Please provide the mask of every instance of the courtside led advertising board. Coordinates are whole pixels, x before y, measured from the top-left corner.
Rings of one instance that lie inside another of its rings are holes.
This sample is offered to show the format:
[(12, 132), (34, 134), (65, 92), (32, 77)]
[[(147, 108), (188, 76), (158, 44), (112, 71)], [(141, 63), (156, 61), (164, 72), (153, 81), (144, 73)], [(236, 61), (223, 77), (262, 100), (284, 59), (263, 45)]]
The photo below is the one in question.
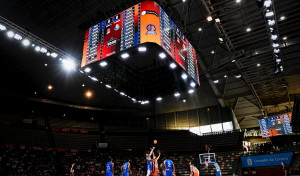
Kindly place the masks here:
[(111, 56), (119, 52), (138, 45), (149, 42), (158, 44), (200, 85), (199, 78), (196, 54), (195, 55), (195, 50), (189, 42), (167, 14), (155, 1), (144, 1), (121, 12), (93, 26), (86, 30), (85, 35), (83, 49), (83, 56), (81, 66), (82, 67)]

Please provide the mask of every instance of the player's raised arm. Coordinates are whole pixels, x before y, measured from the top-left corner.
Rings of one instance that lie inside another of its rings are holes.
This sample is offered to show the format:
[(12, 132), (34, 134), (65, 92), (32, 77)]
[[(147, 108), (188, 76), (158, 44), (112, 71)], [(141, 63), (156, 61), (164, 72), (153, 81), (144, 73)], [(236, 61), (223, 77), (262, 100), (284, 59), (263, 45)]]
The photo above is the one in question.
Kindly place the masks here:
[(157, 160), (160, 158), (161, 154), (160, 152), (159, 155), (157, 158)]

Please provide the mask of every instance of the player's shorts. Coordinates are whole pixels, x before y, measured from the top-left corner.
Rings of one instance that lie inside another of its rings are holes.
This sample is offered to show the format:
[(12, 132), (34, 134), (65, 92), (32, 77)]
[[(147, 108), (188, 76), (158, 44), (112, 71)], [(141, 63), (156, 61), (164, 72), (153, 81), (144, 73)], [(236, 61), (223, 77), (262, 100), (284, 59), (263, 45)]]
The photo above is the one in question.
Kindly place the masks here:
[(151, 165), (147, 165), (147, 170), (153, 171), (151, 170), (153, 169)]
[(166, 176), (173, 176), (173, 171), (171, 170), (167, 171), (166, 172)]
[(159, 169), (155, 168), (153, 170), (153, 175), (156, 176), (158, 172), (158, 170)]
[(112, 176), (112, 174), (113, 176), (112, 171), (106, 171), (106, 176)]
[(123, 172), (123, 176), (129, 176), (129, 172)]
[(193, 173), (193, 176), (199, 176), (199, 173)]
[(216, 172), (216, 176), (222, 176), (221, 172)]

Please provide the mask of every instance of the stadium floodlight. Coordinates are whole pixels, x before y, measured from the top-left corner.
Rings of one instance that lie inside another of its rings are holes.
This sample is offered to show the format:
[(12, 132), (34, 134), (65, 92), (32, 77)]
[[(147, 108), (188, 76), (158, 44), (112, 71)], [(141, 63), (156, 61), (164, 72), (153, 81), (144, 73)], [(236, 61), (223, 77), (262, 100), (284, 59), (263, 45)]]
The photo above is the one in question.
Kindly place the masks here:
[(173, 61), (170, 65), (171, 70), (172, 69), (175, 69), (177, 67), (175, 63)]
[(100, 66), (103, 67), (107, 66), (107, 62), (106, 61), (102, 61), (101, 63), (100, 61)]
[(138, 46), (138, 51), (141, 52), (146, 52), (147, 50), (147, 48), (143, 46), (139, 47)]
[(123, 53), (121, 56), (121, 58), (126, 59), (130, 56), (129, 55), (128, 53)]
[(219, 80), (214, 80), (213, 83), (215, 84), (219, 83)]
[(125, 96), (125, 93), (124, 92), (120, 92), (120, 95)]
[(50, 56), (50, 53), (48, 51), (46, 55), (49, 56)]
[(281, 16), (280, 19), (281, 21), (285, 20), (285, 16)]
[[(62, 60), (63, 66), (67, 71), (75, 70), (75, 64), (73, 60), (69, 59), (64, 59)], [(93, 79), (92, 77), (91, 79)]]
[(272, 44), (273, 48), (275, 48), (279, 47), (279, 44), (278, 43), (274, 43)]
[(179, 97), (180, 95), (181, 94), (177, 92), (174, 94), (175, 97)]
[(203, 30), (202, 29), (200, 26), (198, 29), (199, 32)]
[(268, 25), (270, 26), (274, 26), (275, 24), (275, 20), (268, 20)]
[(158, 101), (162, 101), (162, 97), (157, 97), (156, 100)]
[(236, 3), (240, 3), (242, 1), (240, 0), (236, 0)]
[(270, 11), (271, 12), (267, 12), (265, 16), (269, 18), (274, 16), (274, 12)]
[(18, 40), (22, 40), (23, 37), (21, 35), (17, 34), (15, 34), (14, 37), (14, 39)]
[(195, 90), (191, 89), (187, 92), (190, 94), (194, 93), (194, 91)]
[(144, 104), (149, 104), (149, 101), (147, 100), (145, 101), (141, 101), (142, 106)]
[(131, 98), (132, 101), (135, 102), (136, 102), (136, 99), (135, 98)]
[(105, 86), (108, 88), (112, 88), (110, 85), (106, 84)]
[(0, 30), (3, 31), (7, 30), (6, 26), (5, 26), (1, 24), (0, 25)]
[(39, 52), (41, 48), (38, 46), (36, 46), (35, 49), (35, 51)]
[(190, 84), (191, 87), (195, 87), (196, 85), (196, 83), (192, 82)]
[(275, 34), (276, 35), (271, 35), (271, 39), (273, 40), (277, 40), (278, 36)]
[(235, 74), (235, 78), (241, 78), (241, 74), (237, 74), (236, 76)]
[(159, 57), (162, 59), (166, 58), (166, 54), (162, 52), (162, 53), (159, 54)]
[(84, 72), (89, 73), (91, 72), (91, 68), (87, 67), (84, 69)]
[(224, 74), (224, 78), (227, 78), (229, 76), (225, 75)]
[(279, 52), (280, 54), (280, 49), (274, 49), (274, 53), (278, 54)]
[(209, 22), (213, 20), (212, 16), (210, 14), (207, 18), (208, 23)]
[(257, 63), (257, 67), (260, 67), (262, 65), (259, 63)]
[(246, 27), (246, 32), (250, 32), (251, 30), (252, 29), (248, 27), (247, 29)]
[(9, 38), (13, 38), (15, 34), (13, 33), (15, 32), (9, 31), (8, 30), (7, 35)]
[(286, 40), (287, 40), (287, 37), (284, 37), (281, 39)]
[(271, 0), (265, 0), (264, 3), (264, 7), (270, 8), (269, 7), (271, 6), (272, 2)]
[(47, 53), (47, 49), (43, 47), (40, 49), (40, 52), (45, 53)]
[(30, 45), (30, 41), (28, 39), (24, 39), (22, 42), (24, 46), (29, 46)]
[(276, 63), (280, 63), (281, 61), (281, 59), (280, 58), (276, 58)]
[(98, 79), (94, 77), (89, 77), (94, 81), (98, 81)]
[(51, 53), (51, 55), (54, 59), (55, 58), (59, 55), (56, 53)]
[(214, 54), (216, 52), (213, 50), (212, 49), (211, 54)]
[(223, 38), (220, 37), (219, 40), (221, 42), (225, 41), (223, 39)]
[(184, 73), (181, 75), (182, 79), (185, 79), (183, 80), (187, 79), (188, 75), (187, 77), (187, 74)]

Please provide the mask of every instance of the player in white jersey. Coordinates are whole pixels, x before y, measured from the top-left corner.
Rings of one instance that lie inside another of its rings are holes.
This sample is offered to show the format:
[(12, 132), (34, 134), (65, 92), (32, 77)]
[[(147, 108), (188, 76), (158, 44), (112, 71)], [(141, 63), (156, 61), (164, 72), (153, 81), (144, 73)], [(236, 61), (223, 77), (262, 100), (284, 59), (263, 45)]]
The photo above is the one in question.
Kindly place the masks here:
[(151, 159), (151, 154), (152, 156), (153, 150), (156, 148), (154, 147), (150, 150), (152, 151), (148, 154), (147, 152), (146, 154), (147, 168), (147, 176), (150, 176), (152, 174), (153, 166), (153, 159)]

